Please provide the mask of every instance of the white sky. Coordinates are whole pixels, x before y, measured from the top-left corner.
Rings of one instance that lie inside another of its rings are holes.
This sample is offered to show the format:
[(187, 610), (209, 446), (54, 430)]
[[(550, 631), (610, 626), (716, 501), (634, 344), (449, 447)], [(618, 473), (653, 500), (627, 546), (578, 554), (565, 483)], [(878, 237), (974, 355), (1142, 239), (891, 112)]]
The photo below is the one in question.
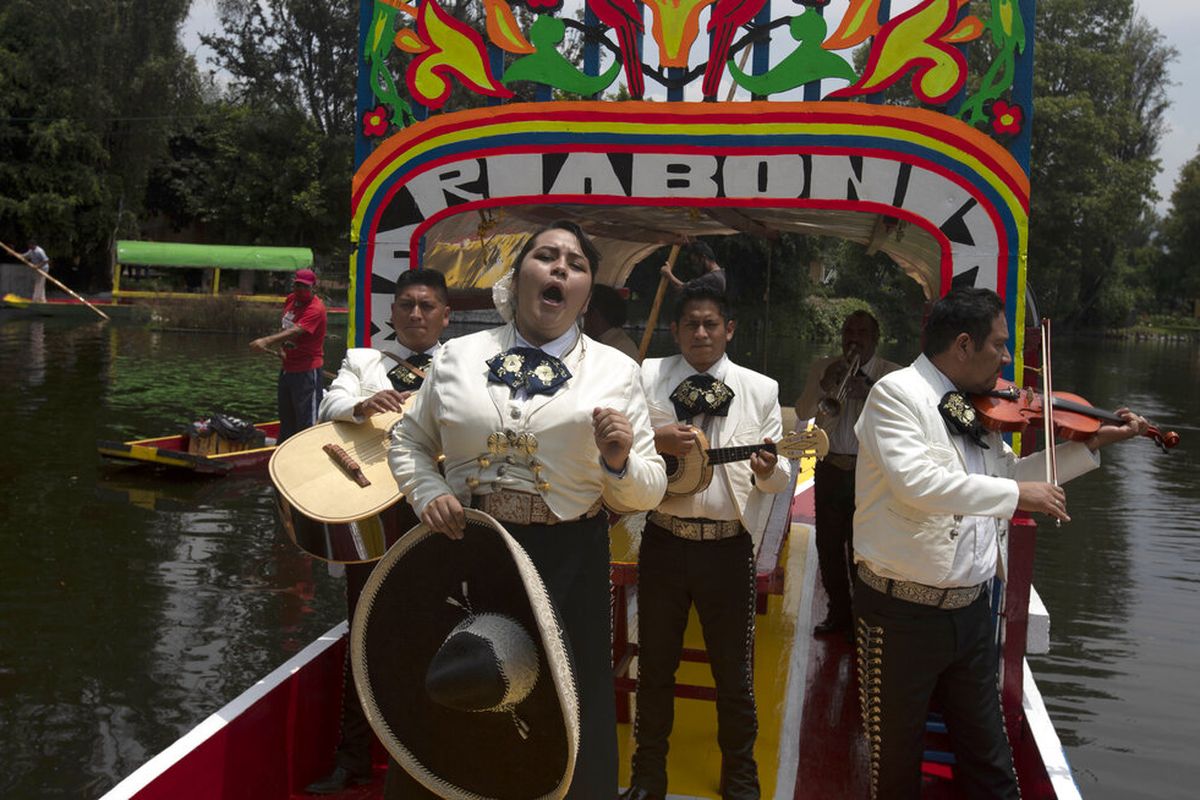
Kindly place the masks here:
[[(1172, 105), (1167, 115), (1169, 128), (1160, 145), (1161, 170), (1156, 180), (1156, 187), (1161, 197), (1157, 205), (1161, 212), (1167, 209), (1170, 195), (1183, 164), (1195, 156), (1200, 148), (1200, 105), (1190, 101), (1187, 85), (1195, 88), (1195, 81), (1200, 78), (1200, 48), (1188, 46), (1200, 39), (1200, 4), (1191, 0), (1137, 0), (1140, 13), (1163, 34), (1167, 43), (1175, 47), (1180, 54), (1171, 71), (1174, 85), (1168, 88)], [(183, 31), (184, 45), (195, 54), (202, 68), (207, 67), (207, 50), (199, 44), (199, 33), (213, 33), (218, 26), (214, 0), (194, 0), (191, 13)], [(698, 63), (707, 53), (702, 32), (693, 50), (693, 62)], [(833, 18), (839, 18), (849, 0), (833, 0), (827, 13)], [(894, 14), (915, 4), (915, 0), (897, 0), (892, 4)], [(647, 36), (647, 57), (652, 57), (654, 42)], [(647, 94), (653, 93), (657, 83), (647, 80)], [(578, 1), (568, 0), (568, 5), (577, 5)], [(699, 98), (697, 84), (695, 100)]]

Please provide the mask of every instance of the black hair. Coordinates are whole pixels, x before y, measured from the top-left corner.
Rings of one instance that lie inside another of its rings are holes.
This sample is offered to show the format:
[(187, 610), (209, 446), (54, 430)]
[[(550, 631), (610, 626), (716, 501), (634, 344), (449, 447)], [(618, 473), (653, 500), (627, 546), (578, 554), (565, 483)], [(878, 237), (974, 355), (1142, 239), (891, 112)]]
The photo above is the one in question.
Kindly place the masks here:
[(925, 324), (923, 353), (930, 358), (946, 351), (961, 333), (967, 333), (977, 349), (982, 348), (991, 332), (995, 318), (1004, 313), (1004, 305), (997, 293), (989, 289), (969, 287), (955, 288), (933, 304)]
[(512, 266), (515, 272), (519, 272), (520, 266), (533, 247), (538, 237), (545, 232), (558, 229), (564, 230), (575, 236), (586, 259), (593, 281), (600, 265), (601, 255), (599, 251), (579, 225), (569, 220), (557, 220), (537, 230), (528, 237), (517, 256)]
[(708, 260), (717, 261), (714, 251), (709, 244), (701, 240), (696, 240), (687, 245), (697, 256), (703, 260)]
[(612, 327), (621, 327), (626, 323), (627, 313), (625, 301), (617, 289), (604, 284), (595, 284), (592, 288), (591, 298), (589, 304), (589, 309), (596, 312)]
[(858, 309), (847, 315), (843, 323), (843, 327), (852, 319), (861, 317), (867, 319), (871, 323), (873, 337), (877, 342), (880, 337), (881, 331), (880, 325), (877, 319), (871, 312), (864, 309)]
[(725, 294), (710, 286), (702, 284), (685, 285), (680, 291), (674, 309), (673, 322), (678, 323), (682, 320), (687, 304), (698, 302), (710, 301), (716, 304), (723, 320), (728, 321), (732, 318), (729, 312), (729, 305)]
[(402, 271), (395, 283), (394, 297), (398, 297), (406, 288), (417, 285), (429, 287), (436, 292), (443, 304), (448, 304), (448, 291), (444, 275), (436, 270), (424, 268)]

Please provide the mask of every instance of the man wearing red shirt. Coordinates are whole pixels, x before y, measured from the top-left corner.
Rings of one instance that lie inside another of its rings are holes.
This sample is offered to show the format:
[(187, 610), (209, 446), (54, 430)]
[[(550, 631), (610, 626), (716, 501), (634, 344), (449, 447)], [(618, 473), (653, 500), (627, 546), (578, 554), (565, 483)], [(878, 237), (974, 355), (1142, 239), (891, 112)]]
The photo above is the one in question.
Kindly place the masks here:
[(290, 436), (315, 424), (323, 391), (322, 372), (327, 313), (323, 302), (314, 292), (316, 277), (312, 269), (302, 269), (295, 272), (293, 290), (285, 300), (280, 332), (253, 340), (250, 348), (270, 353), (273, 345), (281, 344), (282, 367), (277, 386), (280, 426), (277, 443), (281, 443)]

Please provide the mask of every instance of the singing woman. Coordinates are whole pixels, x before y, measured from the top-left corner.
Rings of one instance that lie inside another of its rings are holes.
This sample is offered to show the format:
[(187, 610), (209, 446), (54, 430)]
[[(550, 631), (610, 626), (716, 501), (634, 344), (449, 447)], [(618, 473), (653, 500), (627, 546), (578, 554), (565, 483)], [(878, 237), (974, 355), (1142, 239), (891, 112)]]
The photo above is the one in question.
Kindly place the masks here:
[[(414, 407), (398, 427), (389, 459), (401, 487), (424, 524), (453, 539), (460, 538), (465, 527), (464, 506), (474, 506), (499, 520), (530, 554), (559, 610), (573, 652), (580, 703), (581, 741), (570, 798), (612, 800), (617, 794), (616, 726), (611, 664), (608, 525), (601, 500), (624, 509), (653, 509), (665, 494), (666, 476), (662, 458), (657, 454), (637, 366), (629, 357), (582, 334), (578, 322), (586, 310), (599, 261), (598, 251), (576, 224), (558, 221), (530, 237), (495, 295), (506, 325), (448, 341), (434, 359)], [(439, 452), (445, 456), (443, 477), (435, 466)]]

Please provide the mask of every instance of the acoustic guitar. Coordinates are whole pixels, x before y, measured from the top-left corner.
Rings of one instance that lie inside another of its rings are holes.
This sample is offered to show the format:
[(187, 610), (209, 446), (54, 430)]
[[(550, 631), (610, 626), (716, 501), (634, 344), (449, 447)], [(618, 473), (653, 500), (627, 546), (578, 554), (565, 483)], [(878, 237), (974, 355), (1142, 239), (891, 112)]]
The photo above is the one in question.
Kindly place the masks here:
[(327, 523), (347, 523), (378, 514), (398, 501), (401, 494), (387, 460), (389, 431), (403, 416), (403, 412), (386, 412), (373, 415), (361, 423), (335, 421), (315, 425), (290, 437), (277, 447), (269, 462), (269, 475), (281, 496), (292, 508), (315, 521)]
[(719, 448), (709, 448), (707, 439), (700, 429), (694, 428), (696, 436), (690, 451), (685, 456), (677, 456), (661, 453), (666, 465), (668, 483), (666, 491), (667, 496), (683, 496), (695, 494), (707, 488), (712, 480), (714, 466), (748, 459), (758, 450), (765, 450), (785, 458), (793, 459), (807, 457), (823, 458), (829, 451), (828, 436), (819, 428), (815, 426), (805, 431), (788, 433), (778, 442)]

